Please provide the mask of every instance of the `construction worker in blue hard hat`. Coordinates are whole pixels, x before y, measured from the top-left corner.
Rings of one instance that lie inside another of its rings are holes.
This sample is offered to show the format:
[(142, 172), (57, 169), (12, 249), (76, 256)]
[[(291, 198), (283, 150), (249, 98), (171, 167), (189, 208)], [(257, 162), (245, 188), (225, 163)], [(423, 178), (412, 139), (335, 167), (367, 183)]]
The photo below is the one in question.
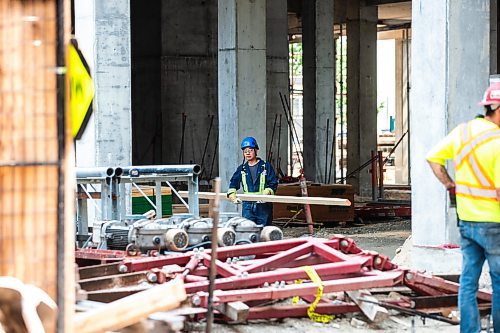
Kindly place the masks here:
[[(259, 147), (254, 137), (247, 137), (242, 140), (241, 147), (244, 158), (244, 163), (237, 168), (230, 181), (229, 189), (227, 193), (228, 198), (235, 204), (242, 203), (236, 193), (241, 183), (244, 194), (273, 195), (277, 189), (278, 181), (276, 174), (271, 164), (257, 157)], [(266, 203), (243, 201), (243, 207), (242, 216), (259, 224), (265, 226), (270, 225), (272, 221), (272, 214), (273, 208), (272, 203)]]

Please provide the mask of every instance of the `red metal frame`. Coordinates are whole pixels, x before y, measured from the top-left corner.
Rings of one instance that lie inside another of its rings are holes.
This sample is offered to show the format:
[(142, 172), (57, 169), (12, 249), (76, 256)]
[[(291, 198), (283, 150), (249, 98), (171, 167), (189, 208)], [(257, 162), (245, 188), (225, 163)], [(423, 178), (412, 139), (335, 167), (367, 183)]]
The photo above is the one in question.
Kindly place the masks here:
[[(307, 238), (293, 239), (227, 247), (223, 247), (218, 250), (216, 263), (217, 277), (214, 282), (214, 302), (222, 303), (239, 301), (253, 303), (299, 296), (308, 301), (313, 300), (319, 287), (311, 281), (303, 266), (309, 266), (314, 269), (322, 281), (325, 293), (393, 286), (406, 285), (421, 295), (439, 296), (457, 294), (458, 284), (435, 277), (429, 277), (416, 272), (403, 269), (392, 263), (387, 257), (374, 252), (361, 250), (352, 239), (336, 236), (331, 239)], [(151, 257), (126, 257), (119, 263), (81, 268), (80, 272), (86, 284), (96, 283), (89, 288), (89, 299), (110, 301), (142, 290), (148, 286), (127, 287), (122, 289), (96, 290), (99, 285), (108, 286), (113, 277), (117, 277), (117, 281), (133, 281), (143, 271), (149, 282), (164, 283), (174, 279), (183, 279), (187, 293), (195, 306), (207, 307), (208, 293), (208, 268), (211, 258), (211, 250), (199, 250), (174, 255)], [(250, 309), (249, 319), (305, 316), (309, 305), (271, 307), (258, 305)], [(316, 309), (318, 313), (339, 313), (359, 311), (356, 305), (348, 304), (333, 304), (321, 302)], [(482, 291), (477, 296), (482, 301), (491, 302), (491, 294)], [(87, 256), (104, 256), (107, 252), (94, 251)], [(304, 280), (300, 285), (294, 282), (299, 279)], [(91, 278), (106, 275), (105, 279)], [(129, 275), (129, 280), (119, 278)]]

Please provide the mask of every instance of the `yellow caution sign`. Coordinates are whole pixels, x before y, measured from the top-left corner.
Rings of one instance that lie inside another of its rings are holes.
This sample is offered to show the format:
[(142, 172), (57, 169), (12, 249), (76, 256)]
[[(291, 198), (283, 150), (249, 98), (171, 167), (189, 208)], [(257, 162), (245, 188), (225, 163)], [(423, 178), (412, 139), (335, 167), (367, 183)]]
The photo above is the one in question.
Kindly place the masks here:
[(74, 139), (80, 139), (90, 118), (92, 111), (91, 105), (94, 95), (94, 86), (91, 77), (89, 67), (77, 46), (76, 40), (72, 39), (69, 46), (67, 65), (68, 70), (67, 71), (69, 81), (70, 101), (70, 109), (71, 131)]

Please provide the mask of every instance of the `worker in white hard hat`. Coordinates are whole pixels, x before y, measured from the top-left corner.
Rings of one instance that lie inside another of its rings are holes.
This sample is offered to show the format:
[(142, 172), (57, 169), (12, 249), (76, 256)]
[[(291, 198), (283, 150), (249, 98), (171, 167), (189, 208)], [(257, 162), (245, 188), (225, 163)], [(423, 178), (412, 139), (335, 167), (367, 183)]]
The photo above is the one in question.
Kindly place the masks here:
[[(238, 204), (242, 202), (236, 195), (241, 183), (244, 194), (273, 195), (277, 189), (278, 181), (276, 174), (271, 164), (257, 157), (259, 147), (255, 138), (251, 137), (247, 137), (242, 140), (241, 148), (245, 162), (239, 166), (231, 178), (227, 196), (233, 203)], [(242, 216), (260, 225), (266, 226), (270, 225), (272, 221), (273, 209), (272, 203), (243, 201)]]
[[(439, 180), (449, 191), (451, 195), (456, 194), (456, 203), (458, 220), (461, 238), (460, 242), (462, 253), (462, 273), (460, 279), (459, 298), (460, 322), (461, 332), (475, 333), (481, 330), (477, 298), (478, 284), (484, 261), (488, 261), (493, 290), (492, 309), (494, 332), (500, 332), (500, 82), (495, 82), (488, 87), (480, 104), (485, 107), (485, 116), (476, 118), (460, 125), (453, 130), (430, 151), (426, 158), (435, 175)], [(454, 160), (455, 170), (455, 182), (449, 175), (445, 167), (445, 160)]]

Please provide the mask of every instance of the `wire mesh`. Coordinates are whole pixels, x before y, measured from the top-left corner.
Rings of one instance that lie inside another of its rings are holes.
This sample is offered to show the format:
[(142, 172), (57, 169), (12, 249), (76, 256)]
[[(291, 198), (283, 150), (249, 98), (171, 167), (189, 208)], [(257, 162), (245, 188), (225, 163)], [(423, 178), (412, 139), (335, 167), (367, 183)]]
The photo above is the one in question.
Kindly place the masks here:
[(58, 156), (58, 145), (56, 67), (56, 1), (31, 1), (5, 0), (0, 2), (0, 275), (14, 276), (26, 283), (34, 284), (47, 292), (52, 298), (56, 298), (57, 272), (58, 170), (60, 163)]

